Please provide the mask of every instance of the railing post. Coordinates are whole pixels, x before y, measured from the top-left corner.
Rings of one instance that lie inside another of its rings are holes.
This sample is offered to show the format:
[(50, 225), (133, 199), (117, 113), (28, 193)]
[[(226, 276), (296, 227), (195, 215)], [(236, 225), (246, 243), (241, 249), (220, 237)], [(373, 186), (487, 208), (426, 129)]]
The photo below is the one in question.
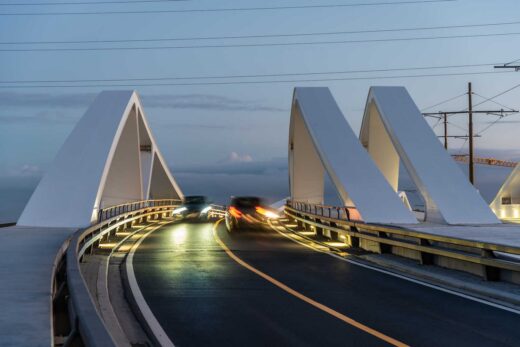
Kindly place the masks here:
[[(359, 237), (355, 236), (350, 236), (350, 242), (352, 247), (355, 248), (359, 248), (360, 246), (360, 241)], [(350, 227), (350, 230), (354, 232), (359, 232), (359, 230), (355, 227)]]
[[(500, 279), (500, 269), (490, 266), (486, 265), (482, 265), (483, 274), (483, 278), (487, 281), (499, 281)], [(495, 258), (493, 251), (485, 249), (481, 249), (481, 256), (485, 258), (491, 258), (489, 259)]]
[[(316, 237), (323, 237), (323, 228), (315, 226)], [(320, 221), (315, 219), (314, 221), (318, 223), (322, 222)]]
[[(434, 263), (434, 255), (429, 253), (423, 252), (421, 250), (420, 255), (420, 261), (422, 265), (433, 265)], [(429, 241), (425, 239), (419, 239), (419, 244), (422, 246), (431, 246)]]
[[(379, 242), (379, 246), (380, 254), (391, 254), (392, 252), (392, 246), (381, 242)], [(378, 232), (378, 236), (381, 238), (388, 238), (388, 235), (384, 232)]]

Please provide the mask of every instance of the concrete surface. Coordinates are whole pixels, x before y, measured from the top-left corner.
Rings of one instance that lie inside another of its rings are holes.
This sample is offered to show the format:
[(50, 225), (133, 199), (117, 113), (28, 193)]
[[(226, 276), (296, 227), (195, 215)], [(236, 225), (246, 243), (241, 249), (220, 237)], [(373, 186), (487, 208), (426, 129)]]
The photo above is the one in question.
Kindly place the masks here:
[(99, 94), (87, 111), (75, 126), (32, 195), (18, 221), (18, 225), (57, 227), (86, 227), (97, 219), (100, 208), (138, 200), (170, 198), (183, 198), (182, 193), (170, 172), (160, 152), (148, 125), (138, 94), (133, 90), (127, 91), (105, 91)]
[(422, 265), (412, 260), (389, 254), (368, 254), (359, 256), (359, 258), (378, 265), (386, 269), (394, 270), (399, 273), (408, 275), (420, 280), (437, 285), (469, 295), (510, 307), (517, 310), (520, 310), (520, 286), (514, 284), (503, 282), (495, 282), (485, 281), (480, 277), (456, 270), (448, 269), (435, 266)]
[[(427, 211), (426, 217), (428, 221), (451, 224), (496, 224), (500, 222), (475, 188), (469, 182), (450, 155), (444, 148), (405, 88), (384, 86), (385, 87), (371, 87), (368, 96), (359, 140), (368, 147), (373, 159), (379, 162), (379, 166), (387, 178), (397, 183), (396, 172), (399, 168), (399, 158), (425, 202)], [(369, 136), (371, 132), (376, 136), (382, 137), (385, 132), (389, 137), (387, 144), (377, 143), (377, 148), (370, 148)], [(387, 148), (393, 145), (396, 154), (390, 155)], [(373, 120), (379, 120), (381, 124), (377, 124)], [(392, 165), (386, 161), (393, 161)]]
[(355, 205), (364, 221), (372, 223), (417, 223), (415, 216), (404, 205), (363, 147), (339, 108), (328, 88), (322, 87), (294, 88), (289, 135), (289, 176), (291, 196), (292, 200), (313, 203), (323, 203), (323, 189), (324, 171), (327, 172), (343, 204), (347, 206)]
[(405, 228), (435, 235), (437, 235), (458, 238), (466, 240), (477, 241), (489, 243), (494, 243), (506, 246), (519, 247), (520, 249), (520, 225), (514, 224), (484, 225), (447, 225), (428, 223), (417, 225), (401, 225)]
[(13, 226), (14, 227), (3, 228), (0, 235), (0, 346), (48, 346), (52, 345), (51, 326), (51, 292), (53, 265), (57, 254), (64, 241), (76, 230), (64, 228), (37, 228)]

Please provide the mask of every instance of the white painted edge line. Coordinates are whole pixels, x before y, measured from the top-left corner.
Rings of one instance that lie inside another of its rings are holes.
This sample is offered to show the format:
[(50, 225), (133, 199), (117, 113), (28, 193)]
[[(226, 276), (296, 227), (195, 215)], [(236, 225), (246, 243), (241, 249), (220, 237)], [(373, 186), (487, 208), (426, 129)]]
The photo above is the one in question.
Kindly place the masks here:
[(496, 308), (520, 315), (520, 310), (519, 310), (492, 302), (459, 292), (446, 288), (405, 276), (400, 274), (375, 267), (350, 259), (344, 258), (335, 254), (315, 248), (305, 243), (290, 237), (275, 228), (269, 220), (270, 227), (276, 232), (294, 242), (318, 252), (323, 253), (338, 259), (352, 264), (358, 266), (382, 273), (408, 281), (417, 284), (434, 289), (466, 299), (490, 306)]
[(134, 231), (129, 235), (125, 237), (114, 246), (105, 260), (102, 261), (99, 268), (97, 282), (97, 299), (99, 303), (99, 311), (106, 326), (110, 327), (109, 331), (112, 337), (117, 343), (119, 345), (130, 345), (128, 337), (122, 328), (112, 305), (110, 301), (110, 297), (108, 287), (108, 273), (110, 264), (110, 260), (113, 255), (115, 250), (117, 249), (132, 236), (148, 228), (153, 229), (158, 223), (154, 221), (148, 225), (141, 227)]
[(160, 225), (145, 234), (134, 244), (126, 258), (126, 265), (128, 281), (134, 298), (144, 318), (148, 324), (154, 335), (162, 347), (174, 347), (174, 345), (152, 312), (139, 288), (135, 275), (133, 267), (133, 261), (134, 253), (147, 236), (156, 230), (164, 226), (165, 225)]

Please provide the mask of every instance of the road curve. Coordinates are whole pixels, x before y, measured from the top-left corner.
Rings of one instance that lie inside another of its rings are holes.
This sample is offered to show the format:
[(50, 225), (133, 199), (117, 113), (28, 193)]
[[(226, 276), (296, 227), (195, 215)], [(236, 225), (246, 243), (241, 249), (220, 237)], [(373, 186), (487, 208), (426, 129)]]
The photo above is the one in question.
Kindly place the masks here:
[[(133, 261), (137, 282), (145, 299), (156, 318), (176, 346), (289, 346), (365, 346), (396, 345), (431, 346), (518, 346), (520, 342), (520, 315), (502, 310), (342, 261), (297, 244), (272, 231), (263, 231), (229, 234), (221, 224), (216, 229), (216, 235), (229, 250), (229, 255), (213, 236), (213, 224), (170, 224), (151, 234), (136, 251)], [(337, 314), (350, 320), (339, 319)], [(314, 305), (305, 298), (324, 307)]]

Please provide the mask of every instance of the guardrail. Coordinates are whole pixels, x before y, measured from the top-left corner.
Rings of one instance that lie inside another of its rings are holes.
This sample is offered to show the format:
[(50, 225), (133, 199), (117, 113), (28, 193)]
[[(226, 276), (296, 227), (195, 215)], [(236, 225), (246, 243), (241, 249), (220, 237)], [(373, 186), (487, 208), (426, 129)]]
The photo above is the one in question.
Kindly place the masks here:
[[(501, 271), (511, 271), (520, 274), (520, 262), (496, 258), (495, 252), (499, 252), (509, 255), (520, 256), (520, 248), (499, 244), (475, 241), (425, 233), (400, 227), (365, 223), (346, 218), (347, 214), (337, 213), (335, 209), (322, 209), (321, 205), (312, 207), (305, 203), (288, 201), (285, 210), (286, 215), (296, 221), (300, 227), (307, 229), (311, 227), (315, 229), (317, 234), (322, 234), (326, 230), (334, 240), (341, 235), (345, 238), (345, 242), (351, 246), (381, 253), (390, 253), (418, 260), (423, 264), (439, 265), (469, 272), (476, 274), (477, 271), (471, 271), (460, 266), (451, 267), (439, 258), (449, 259), (468, 264), (475, 264), (481, 266), (480, 274), (484, 279), (493, 281), (500, 280)], [(345, 211), (344, 207), (339, 210)]]
[(100, 209), (98, 216), (98, 223), (108, 219), (112, 218), (121, 214), (130, 212), (138, 210), (149, 207), (165, 206), (172, 205), (180, 204), (182, 201), (178, 199), (157, 199), (155, 200), (147, 200), (137, 201), (116, 205), (115, 205)]
[(67, 346), (82, 345), (98, 347), (105, 346), (116, 346), (97, 310), (91, 297), (85, 281), (81, 273), (80, 264), (85, 254), (90, 254), (104, 238), (108, 238), (120, 228), (128, 227), (134, 222), (142, 223), (150, 219), (159, 219), (171, 215), (173, 211), (178, 205), (179, 200), (167, 200), (173, 204), (167, 205), (161, 200), (157, 204), (152, 200), (148, 200), (124, 205), (135, 206), (141, 206), (140, 209), (128, 210), (85, 229), (79, 230), (68, 240), (64, 244), (56, 259), (55, 270), (53, 278), (53, 332), (55, 345), (63, 345)]
[(226, 213), (226, 206), (211, 204), (211, 208), (209, 212), (208, 213), (208, 217), (211, 218), (221, 218), (225, 217)]
[(300, 211), (310, 213), (316, 215), (326, 216), (330, 218), (344, 219), (350, 221), (361, 221), (361, 217), (356, 207), (349, 206), (345, 206), (341, 207), (326, 205), (316, 204), (310, 204), (310, 203), (287, 200), (287, 204), (292, 207)]

